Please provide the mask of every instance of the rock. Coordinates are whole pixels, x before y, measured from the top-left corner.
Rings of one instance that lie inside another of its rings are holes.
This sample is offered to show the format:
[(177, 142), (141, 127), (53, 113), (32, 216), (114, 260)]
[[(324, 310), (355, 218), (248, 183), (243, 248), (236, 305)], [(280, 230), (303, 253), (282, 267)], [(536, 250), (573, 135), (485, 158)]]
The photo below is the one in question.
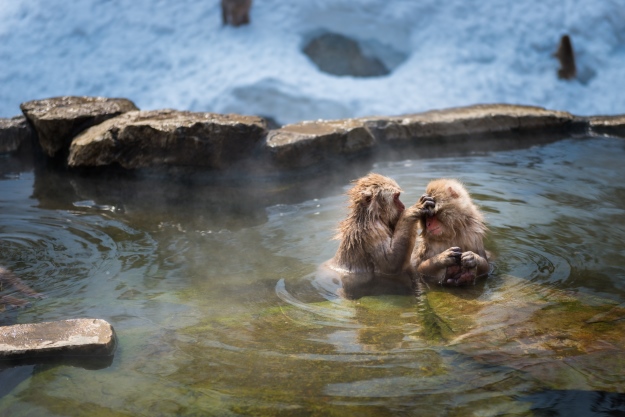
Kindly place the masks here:
[(467, 137), (478, 135), (507, 134), (511, 132), (525, 133), (538, 130), (547, 131), (560, 131), (564, 133), (572, 132), (578, 124), (583, 124), (581, 120), (566, 112), (548, 110), (538, 107), (498, 104), (478, 105), (440, 110), (402, 116), (377, 119), (369, 118), (364, 120), (367, 127), (381, 143), (410, 142), (422, 139)]
[(0, 153), (6, 153), (15, 152), (22, 147), (27, 147), (31, 145), (35, 132), (24, 116), (19, 116), (11, 118), (0, 118)]
[(337, 157), (342, 157), (357, 154), (370, 149), (377, 143), (365, 126), (363, 121), (356, 119), (346, 119), (334, 121), (311, 121), (288, 125), (276, 130), (270, 131), (268, 135), (266, 145), (273, 163), (280, 168), (304, 168)]
[(237, 161), (250, 156), (254, 147), (266, 136), (266, 122), (261, 117), (204, 113), (170, 110), (157, 110), (155, 111), (133, 111), (106, 121), (85, 131), (74, 139), (70, 148), (69, 165), (73, 167), (90, 167), (117, 164), (127, 169), (160, 166), (185, 166), (218, 169), (227, 168)]
[(390, 72), (379, 58), (367, 56), (363, 53), (359, 44), (355, 41), (349, 38), (339, 34), (329, 33), (325, 33), (313, 39), (304, 47), (303, 52), (318, 66), (321, 71), (331, 74), (340, 76), (347, 75), (358, 77), (370, 77), (381, 76), (389, 74)]
[(38, 135), (41, 146), (49, 156), (53, 156), (62, 150), (68, 148), (74, 136), (86, 129), (101, 122), (129, 111), (138, 110), (134, 103), (126, 99), (66, 96), (26, 102), (20, 106), (24, 114), (33, 125)]
[(614, 116), (599, 116), (589, 117), (588, 120), (590, 131), (597, 134), (612, 136), (625, 137), (625, 115), (616, 115)]
[(116, 345), (116, 340), (114, 330), (108, 322), (98, 319), (88, 319), (84, 318), (31, 324), (22, 324), (0, 327), (0, 360), (9, 359), (27, 359), (35, 357), (86, 356), (112, 356)]

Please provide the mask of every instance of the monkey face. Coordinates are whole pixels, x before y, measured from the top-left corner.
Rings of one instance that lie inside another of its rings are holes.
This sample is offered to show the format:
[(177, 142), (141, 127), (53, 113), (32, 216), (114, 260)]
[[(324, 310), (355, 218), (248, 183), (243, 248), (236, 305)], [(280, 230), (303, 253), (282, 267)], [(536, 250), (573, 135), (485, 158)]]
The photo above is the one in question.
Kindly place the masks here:
[(456, 231), (465, 229), (468, 221), (468, 216), (475, 212), (475, 210), (468, 194), (462, 184), (456, 180), (446, 179), (432, 181), (428, 186), (426, 192), (435, 200), (435, 206), (432, 212), (424, 216), (421, 220), (424, 233), (432, 239), (437, 240), (445, 240), (453, 237)]

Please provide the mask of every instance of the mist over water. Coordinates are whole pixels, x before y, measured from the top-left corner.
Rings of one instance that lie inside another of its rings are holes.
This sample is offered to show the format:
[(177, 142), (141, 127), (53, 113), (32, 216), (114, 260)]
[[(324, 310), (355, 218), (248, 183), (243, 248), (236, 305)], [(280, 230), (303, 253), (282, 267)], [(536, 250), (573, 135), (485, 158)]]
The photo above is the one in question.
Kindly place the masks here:
[[(439, 288), (428, 298), (405, 296), (366, 297), (357, 301), (344, 300), (315, 283), (315, 268), (333, 255), (339, 243), (331, 239), (346, 213), (346, 192), (355, 171), (338, 172), (306, 190), (267, 184), (262, 192), (230, 186), (162, 183), (155, 203), (156, 185), (135, 179), (124, 182), (85, 180), (59, 173), (56, 177), (14, 166), (0, 175), (0, 262), (48, 298), (32, 301), (27, 309), (7, 309), (0, 313), (0, 324), (24, 323), (80, 317), (98, 317), (113, 323), (120, 343), (110, 367), (96, 370), (66, 364), (27, 366), (0, 370), (0, 412), (10, 414), (60, 415), (88, 409), (92, 415), (148, 414), (177, 415), (288, 415), (346, 413), (381, 416), (401, 413), (526, 415), (539, 408), (559, 415), (573, 396), (580, 409), (593, 416), (593, 410), (623, 411), (623, 350), (601, 352), (599, 339), (586, 342), (583, 353), (563, 343), (549, 351), (512, 352), (509, 341), (471, 338), (485, 326), (446, 339), (432, 336), (429, 321)], [(402, 200), (406, 205), (416, 202), (431, 178), (450, 177), (461, 179), (483, 211), (489, 226), (487, 248), (494, 253), (494, 275), (471, 288), (446, 294), (461, 300), (483, 300), (494, 320), (516, 330), (533, 329), (532, 314), (587, 305), (611, 315), (625, 304), (625, 185), (625, 141), (610, 138), (568, 139), (524, 149), (450, 157), (380, 161), (357, 170), (377, 172), (394, 178), (404, 190)], [(517, 308), (504, 311), (490, 301), (501, 298), (520, 301)], [(618, 315), (600, 326), (619, 326)], [(583, 369), (585, 373), (563, 371), (563, 359), (571, 369)], [(580, 328), (601, 319), (595, 317), (580, 323)], [(519, 330), (512, 342), (522, 341)]]

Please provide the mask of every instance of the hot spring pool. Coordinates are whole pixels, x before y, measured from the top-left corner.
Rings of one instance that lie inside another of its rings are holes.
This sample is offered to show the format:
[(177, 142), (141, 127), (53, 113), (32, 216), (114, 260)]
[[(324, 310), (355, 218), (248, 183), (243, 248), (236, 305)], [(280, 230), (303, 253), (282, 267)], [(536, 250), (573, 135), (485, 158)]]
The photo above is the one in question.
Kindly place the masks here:
[(331, 237), (345, 213), (345, 195), (353, 174), (328, 175), (327, 185), (302, 197), (281, 190), (268, 206), (261, 195), (250, 195), (232, 188), (169, 185), (163, 188), (160, 204), (143, 197), (141, 181), (129, 192), (114, 181), (78, 181), (64, 174), (40, 172), (16, 165), (7, 156), (0, 160), (0, 262), (48, 298), (31, 301), (30, 308), (0, 310), (0, 325), (96, 316), (112, 323), (120, 342), (111, 365), (97, 369), (66, 362), (9, 367), (0, 363), (0, 414), (16, 416), (75, 415), (102, 416), (153, 415), (347, 415), (370, 416), (415, 415), (441, 416), (492, 415), (606, 415), (625, 411), (625, 304), (625, 141), (608, 137), (564, 140), (531, 148), (470, 156), (380, 162), (361, 168), (361, 174), (374, 171), (394, 178), (403, 188), (402, 200), (408, 205), (416, 201), (431, 178), (454, 177), (462, 180), (483, 210), (490, 228), (486, 247), (496, 255), (493, 276), (466, 290), (435, 290), (423, 296), (381, 296), (352, 301), (339, 299), (316, 283), (314, 273), (317, 265), (333, 256), (338, 244)]

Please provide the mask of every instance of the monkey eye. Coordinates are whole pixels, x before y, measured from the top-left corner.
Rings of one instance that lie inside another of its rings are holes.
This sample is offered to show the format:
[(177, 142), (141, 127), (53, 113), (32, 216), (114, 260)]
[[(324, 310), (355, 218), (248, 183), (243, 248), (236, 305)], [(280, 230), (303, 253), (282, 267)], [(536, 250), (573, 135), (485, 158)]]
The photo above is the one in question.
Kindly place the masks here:
[(399, 199), (400, 195), (400, 193), (395, 193), (393, 196), (394, 200), (395, 200)]

